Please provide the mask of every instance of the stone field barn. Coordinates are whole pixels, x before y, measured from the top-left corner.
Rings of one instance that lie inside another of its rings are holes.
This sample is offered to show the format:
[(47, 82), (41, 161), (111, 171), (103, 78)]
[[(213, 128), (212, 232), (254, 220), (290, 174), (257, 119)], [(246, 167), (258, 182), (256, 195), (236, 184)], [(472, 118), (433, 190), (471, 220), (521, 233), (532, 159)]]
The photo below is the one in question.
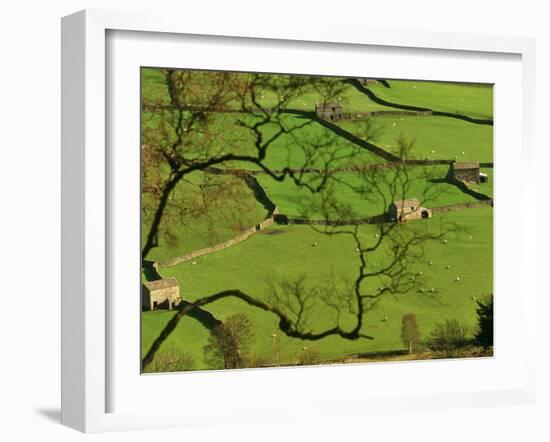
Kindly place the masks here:
[(390, 220), (400, 222), (408, 221), (416, 219), (431, 218), (432, 214), (431, 209), (421, 207), (420, 203), (417, 198), (413, 198), (395, 202), (393, 202), (389, 209), (389, 214)]
[(181, 303), (182, 299), (178, 283), (176, 278), (172, 278), (162, 279), (153, 281), (145, 282), (142, 288), (142, 309), (145, 310), (172, 309), (176, 308)]

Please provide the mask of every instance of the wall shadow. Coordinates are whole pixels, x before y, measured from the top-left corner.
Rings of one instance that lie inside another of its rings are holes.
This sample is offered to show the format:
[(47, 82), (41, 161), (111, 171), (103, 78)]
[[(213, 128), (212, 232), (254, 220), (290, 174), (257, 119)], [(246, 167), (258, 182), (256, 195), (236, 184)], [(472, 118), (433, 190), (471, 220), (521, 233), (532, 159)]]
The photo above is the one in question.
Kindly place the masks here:
[[(189, 311), (186, 315), (195, 319), (199, 322), (206, 328), (211, 331), (218, 326), (222, 324), (222, 322), (216, 318), (209, 312), (199, 307), (195, 307)], [(186, 301), (181, 301), (180, 307), (186, 308), (185, 307), (192, 304)]]

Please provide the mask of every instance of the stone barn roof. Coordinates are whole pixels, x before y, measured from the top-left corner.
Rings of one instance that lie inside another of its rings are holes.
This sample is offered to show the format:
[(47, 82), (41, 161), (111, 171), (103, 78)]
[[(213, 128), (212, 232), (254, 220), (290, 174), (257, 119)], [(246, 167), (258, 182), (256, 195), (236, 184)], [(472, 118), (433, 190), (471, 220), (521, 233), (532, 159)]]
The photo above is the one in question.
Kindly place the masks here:
[(411, 199), (407, 199), (399, 201), (395, 201), (394, 200), (393, 205), (398, 208), (419, 207), (420, 203), (417, 198), (409, 198)]
[(454, 162), (453, 165), (453, 169), (458, 170), (477, 169), (481, 168), (480, 167), (479, 162)]
[(153, 281), (144, 282), (144, 285), (150, 290), (158, 290), (173, 287), (178, 286), (177, 279), (173, 277), (169, 277), (171, 278), (161, 279)]

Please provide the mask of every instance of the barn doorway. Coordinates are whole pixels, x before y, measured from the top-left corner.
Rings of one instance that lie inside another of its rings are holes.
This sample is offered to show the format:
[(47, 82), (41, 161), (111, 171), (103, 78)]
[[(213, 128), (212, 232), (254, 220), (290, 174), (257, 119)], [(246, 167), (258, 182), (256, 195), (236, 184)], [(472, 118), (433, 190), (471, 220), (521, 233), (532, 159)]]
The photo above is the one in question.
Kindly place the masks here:
[(153, 306), (152, 310), (157, 310), (158, 308), (158, 302), (156, 301), (153, 302)]
[(423, 210), (421, 213), (422, 218), (424, 219), (429, 218), (429, 212), (427, 210)]

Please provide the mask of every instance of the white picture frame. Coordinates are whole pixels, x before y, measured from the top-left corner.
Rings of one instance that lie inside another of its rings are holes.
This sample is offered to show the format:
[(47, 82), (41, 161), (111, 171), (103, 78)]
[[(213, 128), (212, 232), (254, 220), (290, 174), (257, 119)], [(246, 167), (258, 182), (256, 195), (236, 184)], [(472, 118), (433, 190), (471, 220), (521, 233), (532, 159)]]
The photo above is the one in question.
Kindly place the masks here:
[[(488, 390), (479, 389), (455, 394), (436, 390), (423, 395), (352, 396), (312, 398), (308, 407), (299, 406), (283, 408), (275, 402), (271, 408), (263, 404), (260, 411), (247, 394), (236, 401), (232, 413), (205, 415), (198, 406), (195, 414), (160, 406), (153, 412), (110, 410), (109, 394), (113, 386), (109, 375), (113, 358), (107, 332), (113, 319), (108, 298), (109, 268), (110, 216), (108, 134), (106, 130), (108, 82), (106, 71), (109, 56), (107, 37), (109, 32), (140, 32), (166, 36), (210, 36), (255, 40), (283, 41), (290, 45), (305, 42), (312, 44), (338, 44), (341, 48), (362, 46), (466, 52), (481, 54), (512, 54), (521, 58), (521, 98), (522, 102), (521, 131), (522, 175), (528, 177), (535, 164), (534, 120), (535, 84), (535, 40), (526, 38), (404, 31), (398, 33), (370, 28), (351, 28), (341, 25), (321, 26), (317, 23), (304, 26), (279, 28), (268, 24), (216, 22), (196, 17), (185, 19), (147, 14), (88, 10), (65, 17), (62, 22), (62, 296), (62, 424), (87, 432), (255, 421), (327, 416), (335, 413), (339, 415), (360, 415), (382, 410), (389, 412), (423, 409), (457, 408), (506, 404), (533, 404), (536, 396), (535, 321), (525, 319), (536, 316), (536, 290), (533, 260), (536, 255), (536, 239), (534, 231), (524, 227), (527, 221), (536, 217), (536, 192), (522, 188), (517, 195), (522, 201), (522, 227), (518, 251), (521, 255), (521, 283), (522, 335), (527, 343), (521, 356), (522, 376), (518, 383)], [(219, 373), (199, 374), (220, 385), (231, 382), (248, 382), (260, 386), (278, 371), (253, 370), (230, 374), (222, 379)], [(409, 373), (423, 369), (421, 365), (408, 365)], [(305, 369), (294, 369), (293, 377), (298, 379)], [(349, 367), (356, 375), (364, 366)], [(163, 376), (169, 384), (175, 377)]]

